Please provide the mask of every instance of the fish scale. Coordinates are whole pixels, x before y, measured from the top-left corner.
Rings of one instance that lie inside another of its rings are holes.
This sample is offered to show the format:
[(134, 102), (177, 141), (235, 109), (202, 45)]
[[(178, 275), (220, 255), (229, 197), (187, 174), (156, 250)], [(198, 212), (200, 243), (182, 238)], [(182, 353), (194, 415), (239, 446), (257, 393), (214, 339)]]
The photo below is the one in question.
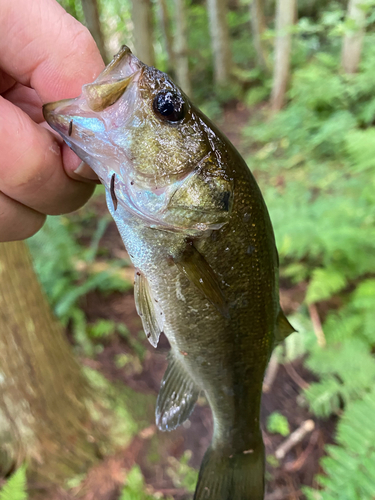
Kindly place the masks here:
[(166, 75), (143, 64), (125, 46), (93, 84), (86, 86), (79, 98), (44, 105), (44, 115), (47, 121), (96, 172), (106, 187), (108, 206), (136, 270), (135, 301), (148, 339), (155, 347), (163, 331), (171, 344), (168, 367), (161, 385), (156, 408), (156, 422), (161, 430), (172, 430), (188, 418), (202, 389), (213, 412), (214, 429), (212, 442), (203, 459), (194, 500), (262, 500), (264, 496), (264, 450), (259, 421), (263, 376), (274, 345), (294, 330), (280, 310), (278, 286), (278, 257), (271, 223), (262, 195), (247, 165), (233, 146)]

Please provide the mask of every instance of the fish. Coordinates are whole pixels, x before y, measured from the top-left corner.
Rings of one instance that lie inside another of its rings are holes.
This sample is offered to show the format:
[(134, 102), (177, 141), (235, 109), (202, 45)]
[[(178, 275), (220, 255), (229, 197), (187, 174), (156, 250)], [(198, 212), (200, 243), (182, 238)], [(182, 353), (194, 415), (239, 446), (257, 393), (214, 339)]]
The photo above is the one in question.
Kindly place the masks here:
[(264, 471), (265, 455), (260, 426), (260, 409), (263, 377), (274, 346), (294, 330), (281, 309), (279, 301), (278, 255), (271, 221), (262, 194), (248, 166), (233, 145), (166, 74), (141, 62), (128, 47), (124, 46), (93, 83), (84, 84), (81, 96), (44, 105), (43, 112), (47, 123), (59, 133), (74, 152), (94, 170), (105, 187), (107, 204), (135, 268), (134, 294), (136, 307), (149, 342), (156, 348), (162, 332), (168, 338), (171, 348), (156, 404), (156, 424), (161, 431), (171, 431), (188, 419), (202, 390), (212, 410), (214, 427), (212, 441), (202, 460), (194, 500), (262, 500), (264, 496)]

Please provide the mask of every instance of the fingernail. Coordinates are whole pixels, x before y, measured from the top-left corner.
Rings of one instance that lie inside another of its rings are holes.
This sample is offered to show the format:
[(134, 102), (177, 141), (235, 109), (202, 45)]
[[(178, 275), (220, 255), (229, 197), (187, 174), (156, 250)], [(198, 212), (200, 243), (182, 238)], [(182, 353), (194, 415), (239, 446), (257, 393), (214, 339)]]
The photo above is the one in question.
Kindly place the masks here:
[(87, 180), (93, 181), (97, 183), (101, 183), (98, 177), (88, 164), (82, 161), (76, 170), (74, 170), (74, 173), (79, 176)]

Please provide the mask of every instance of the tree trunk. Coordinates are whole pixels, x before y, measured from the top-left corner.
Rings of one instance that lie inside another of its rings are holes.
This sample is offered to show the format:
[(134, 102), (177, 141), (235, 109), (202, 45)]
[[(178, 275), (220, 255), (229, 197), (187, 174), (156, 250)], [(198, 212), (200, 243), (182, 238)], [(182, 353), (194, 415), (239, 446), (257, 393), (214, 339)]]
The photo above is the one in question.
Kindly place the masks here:
[(24, 242), (0, 243), (0, 439), (0, 473), (4, 475), (26, 459), (30, 465), (28, 470), (40, 480), (59, 484), (67, 477), (85, 472), (97, 459), (98, 445), (102, 438), (101, 430), (92, 422), (88, 409), (94, 400), (87, 382), (71, 352), (60, 325), (53, 316), (34, 272), (28, 250)]
[(231, 59), (229, 33), (226, 16), (227, 12), (227, 0), (207, 0), (209, 20), (212, 47), (214, 62), (214, 79), (216, 84), (221, 85), (228, 83), (230, 77), (231, 65)]
[(264, 13), (264, 0), (252, 0), (250, 5), (251, 21), (253, 41), (257, 57), (257, 63), (262, 69), (266, 71), (270, 70), (269, 60), (269, 56), (267, 48), (265, 43), (262, 39), (263, 34), (266, 28), (266, 25)]
[(103, 34), (102, 33), (97, 2), (96, 0), (81, 0), (83, 10), (86, 23), (86, 25), (90, 31), (97, 45), (103, 59), (106, 64), (109, 62), (106, 52)]
[(361, 56), (364, 35), (365, 33), (366, 11), (362, 7), (364, 0), (349, 0), (346, 20), (350, 23), (350, 28), (344, 36), (343, 41), (342, 55), (341, 64), (344, 71), (351, 74), (357, 72)]
[(273, 85), (271, 99), (272, 111), (279, 111), (283, 106), (290, 73), (290, 60), (292, 36), (290, 30), (295, 21), (296, 13), (296, 0), (277, 0), (276, 11), (276, 27), (275, 50), (274, 62)]
[(153, 32), (152, 9), (150, 0), (132, 0), (132, 17), (134, 28), (134, 35), (135, 55), (143, 62), (148, 65), (153, 66), (155, 65), (155, 60), (153, 42)]
[(185, 0), (175, 0), (176, 14), (176, 27), (175, 42), (176, 64), (176, 78), (178, 83), (187, 95), (191, 96), (192, 94), (191, 84), (189, 70), (188, 52), (187, 29), (187, 25), (186, 21), (187, 15)]
[(166, 4), (166, 0), (158, 0), (158, 11), (160, 23), (162, 30), (164, 40), (164, 44), (168, 59), (167, 64), (167, 73), (174, 78), (176, 65), (174, 49), (173, 48), (173, 40), (171, 32), (171, 27), (170, 18), (168, 13), (168, 9)]

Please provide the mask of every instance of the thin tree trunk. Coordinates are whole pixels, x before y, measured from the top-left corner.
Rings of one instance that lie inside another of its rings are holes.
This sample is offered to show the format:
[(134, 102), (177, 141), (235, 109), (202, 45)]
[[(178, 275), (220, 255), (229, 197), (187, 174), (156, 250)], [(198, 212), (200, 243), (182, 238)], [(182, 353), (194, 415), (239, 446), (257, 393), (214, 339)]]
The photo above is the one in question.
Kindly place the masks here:
[(108, 64), (108, 58), (106, 52), (103, 34), (102, 33), (97, 2), (96, 0), (81, 0), (83, 10), (85, 18), (86, 24), (92, 35), (97, 45), (103, 59)]
[(292, 36), (290, 30), (295, 21), (296, 7), (296, 0), (277, 0), (276, 11), (276, 27), (275, 50), (273, 80), (273, 85), (271, 99), (272, 111), (278, 111), (283, 107), (285, 96), (290, 74), (290, 60)]
[(155, 66), (155, 60), (153, 42), (153, 32), (152, 9), (150, 0), (132, 0), (132, 17), (134, 28), (134, 36), (135, 54), (141, 61), (148, 65)]
[(257, 57), (257, 62), (260, 67), (264, 70), (270, 70), (269, 61), (269, 56), (267, 48), (265, 43), (262, 37), (266, 28), (266, 23), (264, 13), (264, 0), (252, 0), (250, 6), (252, 31), (253, 41)]
[(173, 77), (174, 77), (175, 69), (176, 66), (175, 55), (173, 47), (173, 38), (171, 32), (171, 25), (167, 7), (166, 0), (158, 0), (158, 12), (163, 35), (165, 48), (168, 58), (168, 62), (167, 73)]
[(226, 17), (227, 11), (227, 0), (207, 0), (210, 30), (214, 62), (214, 79), (216, 84), (221, 85), (228, 83), (230, 78), (231, 66), (231, 59), (229, 33)]
[(187, 29), (187, 14), (185, 0), (175, 0), (176, 14), (176, 28), (175, 41), (176, 63), (176, 76), (177, 82), (186, 93), (187, 95), (191, 96), (192, 92), (189, 68), (188, 52)]
[(53, 316), (34, 272), (28, 250), (24, 242), (0, 243), (0, 470), (3, 475), (26, 459), (30, 464), (29, 469), (39, 480), (60, 483), (67, 477), (85, 472), (97, 459), (98, 445), (102, 438), (102, 432), (92, 422), (88, 408), (94, 402), (89, 386), (71, 352), (60, 325)]
[(366, 12), (361, 6), (364, 4), (364, 0), (349, 0), (347, 14), (347, 20), (354, 26), (344, 35), (343, 42), (341, 65), (344, 71), (351, 74), (357, 72), (361, 56), (363, 41), (365, 32)]

